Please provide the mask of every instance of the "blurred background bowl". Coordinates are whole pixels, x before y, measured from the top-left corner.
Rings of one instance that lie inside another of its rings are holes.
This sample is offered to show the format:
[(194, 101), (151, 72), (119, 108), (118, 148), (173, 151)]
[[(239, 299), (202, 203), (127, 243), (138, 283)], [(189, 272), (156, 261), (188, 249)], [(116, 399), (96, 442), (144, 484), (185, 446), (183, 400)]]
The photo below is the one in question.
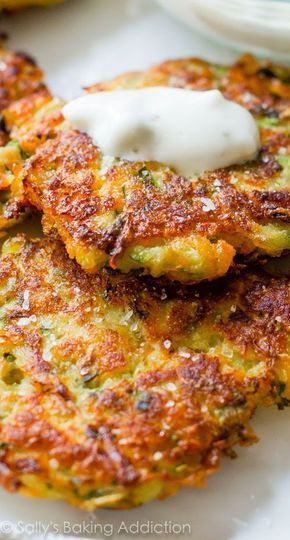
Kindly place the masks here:
[(246, 51), (261, 55), (270, 57), (274, 60), (290, 63), (290, 0), (273, 0), (157, 0), (161, 5), (196, 30), (206, 34), (210, 37), (240, 51)]

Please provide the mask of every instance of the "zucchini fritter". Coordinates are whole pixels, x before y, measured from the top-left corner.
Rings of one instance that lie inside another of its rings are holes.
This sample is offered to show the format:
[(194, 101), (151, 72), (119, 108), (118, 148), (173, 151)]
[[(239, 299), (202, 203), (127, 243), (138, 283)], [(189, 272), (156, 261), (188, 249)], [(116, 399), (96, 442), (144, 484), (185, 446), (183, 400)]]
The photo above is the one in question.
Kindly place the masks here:
[(162, 85), (199, 89), (219, 88), (227, 97), (240, 103), (251, 111), (259, 126), (263, 146), (256, 161), (191, 178), (180, 177), (166, 166), (151, 162), (133, 162), (109, 159), (101, 154), (88, 135), (69, 129), (68, 125), (45, 143), (38, 146), (34, 155), (26, 162), (24, 179), (26, 195), (31, 203), (44, 213), (43, 224), (46, 233), (60, 236), (65, 244), (70, 257), (75, 258), (85, 271), (94, 273), (104, 266), (127, 272), (133, 269), (140, 269), (156, 277), (164, 274), (169, 278), (183, 282), (192, 282), (215, 278), (226, 273), (232, 262), (236, 252), (246, 256), (264, 254), (278, 256), (290, 247), (290, 70), (259, 62), (247, 55), (232, 67), (217, 66), (195, 59), (167, 62), (142, 73), (125, 75), (110, 82), (92, 87), (89, 91)]
[(33, 6), (43, 6), (52, 5), (60, 3), (65, 0), (0, 0), (0, 9), (4, 9), (9, 11), (12, 10), (22, 9), (23, 8)]
[(275, 403), (281, 408), (288, 404), (289, 390), (289, 280), (255, 272), (238, 274), (210, 283), (188, 287), (149, 277), (137, 278), (106, 271), (94, 276), (84, 273), (75, 262), (69, 259), (62, 244), (52, 240), (30, 241), (20, 235), (4, 245), (0, 268), (0, 483), (5, 488), (23, 494), (67, 501), (88, 510), (98, 507), (129, 507), (172, 494), (184, 485), (200, 485), (207, 476), (217, 470), (222, 454), (231, 455), (234, 443), (248, 444), (256, 440), (248, 422), (257, 405)]
[[(27, 156), (20, 147), (17, 141), (11, 140), (2, 119), (0, 129), (0, 232), (13, 225), (24, 217), (25, 211), (21, 213), (21, 209), (17, 204), (17, 200), (22, 197), (23, 188), (22, 183), (14, 180), (18, 176), (21, 169), (23, 161)], [(3, 114), (3, 110), (13, 103), (22, 98), (33, 95), (34, 96), (43, 91), (43, 75), (41, 70), (37, 66), (32, 58), (22, 53), (12, 53), (0, 47), (0, 110)]]

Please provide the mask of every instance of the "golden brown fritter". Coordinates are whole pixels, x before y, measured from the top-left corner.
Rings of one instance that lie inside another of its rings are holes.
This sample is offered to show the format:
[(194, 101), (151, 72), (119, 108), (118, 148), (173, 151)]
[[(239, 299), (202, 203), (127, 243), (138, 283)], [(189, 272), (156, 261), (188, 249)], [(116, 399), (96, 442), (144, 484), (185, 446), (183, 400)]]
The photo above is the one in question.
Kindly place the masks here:
[(0, 60), (1, 64), (0, 77), (0, 107), (1, 111), (13, 102), (33, 93), (38, 91), (44, 87), (43, 80), (43, 73), (36, 64), (33, 58), (23, 52), (14, 53), (0, 47)]
[(16, 10), (32, 6), (45, 6), (52, 5), (60, 3), (65, 0), (0, 0), (0, 9), (11, 10)]
[(168, 62), (142, 73), (125, 75), (109, 82), (92, 87), (89, 91), (162, 85), (199, 89), (219, 88), (226, 96), (242, 104), (252, 112), (260, 128), (262, 148), (256, 161), (191, 178), (182, 178), (167, 167), (153, 162), (131, 162), (107, 159), (93, 144), (89, 136), (65, 127), (38, 148), (25, 167), (25, 189), (28, 200), (44, 214), (43, 221), (45, 233), (59, 236), (65, 244), (70, 257), (75, 258), (86, 271), (94, 273), (105, 265), (126, 272), (133, 269), (138, 269), (157, 277), (163, 274), (170, 278), (185, 282), (192, 282), (215, 278), (226, 273), (236, 253), (255, 256), (261, 254), (277, 256), (290, 248), (290, 193), (289, 189), (290, 163), (290, 70), (267, 64), (246, 56), (233, 66), (228, 68), (193, 59)]
[(45, 85), (44, 88), (15, 102), (3, 111), (5, 126), (10, 135), (13, 140), (17, 141), (27, 158), (35, 152), (38, 146), (42, 145), (46, 140), (55, 137), (57, 128), (63, 124), (68, 130), (68, 124), (64, 122), (61, 110), (64, 104), (60, 99), (53, 97)]
[(255, 272), (236, 274), (209, 284), (187, 287), (163, 280), (154, 280), (150, 277), (137, 278), (106, 271), (94, 276), (84, 273), (76, 263), (69, 259), (62, 244), (51, 240), (31, 241), (19, 236), (5, 244), (0, 266), (0, 484), (9, 490), (39, 497), (62, 499), (88, 510), (103, 506), (123, 508), (170, 495), (185, 485), (200, 485), (208, 475), (217, 471), (222, 454), (231, 455), (233, 444), (251, 444), (255, 439), (249, 421), (257, 405), (276, 403), (281, 409), (289, 403), (289, 325), (290, 321), (289, 280)]
[[(43, 75), (41, 70), (37, 66), (32, 58), (22, 53), (12, 53), (0, 47), (0, 112), (3, 113), (4, 109), (8, 107), (19, 99), (37, 95), (43, 91)], [(1, 118), (0, 135), (0, 232), (11, 226), (24, 217), (16, 203), (22, 191), (22, 183), (14, 181), (15, 176), (17, 177), (22, 167), (23, 161), (27, 156), (20, 147), (17, 141), (11, 140), (6, 126)]]

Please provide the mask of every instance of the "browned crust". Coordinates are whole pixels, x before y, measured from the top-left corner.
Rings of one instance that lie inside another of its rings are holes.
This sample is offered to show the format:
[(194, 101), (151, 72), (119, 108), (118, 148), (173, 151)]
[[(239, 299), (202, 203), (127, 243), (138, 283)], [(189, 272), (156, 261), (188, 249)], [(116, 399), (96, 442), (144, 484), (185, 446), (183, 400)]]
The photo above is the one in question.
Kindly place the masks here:
[[(163, 483), (159, 496), (163, 497), (185, 484), (195, 485), (217, 468), (222, 454), (231, 450), (233, 444), (250, 442), (255, 439), (248, 424), (257, 404), (275, 402), (281, 407), (287, 404), (289, 351), (287, 341), (287, 329), (290, 323), (289, 280), (272, 278), (259, 272), (240, 274), (199, 287), (177, 287), (163, 280), (139, 279), (104, 273), (94, 277), (84, 274), (74, 262), (68, 259), (61, 244), (51, 241), (31, 242), (18, 238), (19, 249), (1, 259), (0, 284), (4, 289), (10, 284), (0, 301), (2, 320), (0, 357), (2, 364), (2, 409), (5, 413), (5, 422), (0, 421), (1, 467), (0, 482), (6, 489), (44, 496), (41, 485), (49, 483), (58, 495), (75, 504), (92, 509), (100, 492), (124, 490), (124, 497), (116, 504), (122, 507), (138, 504), (137, 489), (152, 480)], [(8, 375), (3, 373), (6, 352), (16, 356), (13, 366), (21, 370), (18, 384), (9, 387)], [(44, 357), (44, 346), (53, 334), (51, 358)], [(35, 489), (25, 487), (27, 473), (35, 478)], [(23, 381), (30, 384), (25, 394), (19, 390)], [(51, 458), (58, 461), (58, 471), (51, 468)], [(224, 352), (227, 348), (234, 352), (230, 359)], [(18, 323), (24, 318), (30, 318), (27, 324)], [(29, 307), (24, 306), (24, 298), (29, 298)]]
[[(163, 172), (164, 189), (158, 189), (148, 177), (146, 182), (140, 173), (144, 164), (140, 163), (124, 163), (114, 166), (98, 180), (98, 170), (100, 166), (99, 153), (87, 135), (72, 131), (65, 134), (61, 133), (38, 149), (36, 153), (26, 165), (25, 187), (28, 198), (38, 209), (44, 212), (46, 228), (56, 228), (64, 240), (73, 243), (81, 242), (86, 245), (93, 245), (111, 255), (112, 265), (116, 255), (121, 256), (128, 245), (156, 238), (168, 239), (190, 233), (199, 233), (210, 238), (223, 238), (230, 234), (242, 238), (242, 248), (245, 252), (254, 250), (253, 226), (257, 223), (290, 224), (290, 192), (285, 190), (270, 192), (262, 188), (270, 179), (275, 182), (281, 169), (279, 163), (273, 158), (264, 159), (268, 154), (267, 149), (258, 164), (252, 164), (251, 169), (259, 168), (258, 183), (250, 175), (249, 182), (260, 188), (244, 192), (231, 183), (233, 176), (244, 172), (242, 167), (231, 170), (220, 170), (199, 179), (191, 180), (179, 177), (168, 169)], [(105, 214), (110, 211), (114, 211), (118, 214), (112, 226), (99, 228), (93, 226), (98, 216)], [(215, 209), (209, 212), (204, 212), (202, 198), (208, 198), (214, 203)], [(112, 186), (111, 193), (104, 197), (99, 196), (100, 183)], [(146, 170), (153, 175), (157, 167), (146, 163)], [(125, 200), (120, 188), (124, 183), (129, 194)], [(215, 188), (215, 180), (219, 180), (219, 186)]]
[(2, 110), (8, 106), (13, 102), (31, 94), (43, 88), (43, 72), (36, 64), (33, 58), (22, 52), (15, 53), (1, 48), (0, 53), (1, 68), (0, 73), (0, 110)]

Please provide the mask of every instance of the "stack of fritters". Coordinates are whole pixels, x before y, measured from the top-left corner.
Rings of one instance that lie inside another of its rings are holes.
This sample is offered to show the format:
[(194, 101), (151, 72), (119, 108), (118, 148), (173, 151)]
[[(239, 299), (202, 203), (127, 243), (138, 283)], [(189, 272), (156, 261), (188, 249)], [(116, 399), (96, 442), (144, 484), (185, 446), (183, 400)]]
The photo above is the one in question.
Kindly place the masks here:
[[(211, 65), (196, 59), (167, 62), (144, 73), (129, 74), (88, 91), (167, 85), (198, 89), (217, 88), (252, 111), (260, 128), (263, 147), (256, 161), (191, 178), (181, 178), (163, 164), (107, 159), (87, 135), (76, 131), (62, 118), (62, 104), (42, 85), (40, 72), (28, 59), (3, 52), (3, 86), (7, 101), (3, 105), (3, 142), (1, 166), (3, 182), (2, 231), (28, 212), (40, 211), (46, 238), (34, 241), (19, 235), (5, 242), (0, 267), (0, 483), (9, 490), (49, 498), (62, 498), (89, 511), (99, 506), (129, 507), (173, 493), (183, 485), (197, 485), (218, 468), (222, 454), (232, 455), (234, 444), (248, 444), (256, 440), (248, 422), (259, 404), (287, 406), (289, 397), (289, 359), (290, 290), (287, 252), (290, 248), (290, 71), (245, 57), (232, 67)], [(11, 80), (5, 54), (17, 68)], [(22, 84), (24, 70), (28, 70), (31, 83)]]
[(20, 100), (42, 93), (44, 87), (42, 71), (37, 66), (32, 58), (22, 53), (14, 54), (4, 49), (0, 49), (0, 107), (1, 115), (0, 138), (0, 231), (5, 230), (13, 225), (22, 218), (21, 213), (21, 209), (17, 207), (17, 200), (22, 197), (22, 182), (18, 183), (15, 179), (20, 172), (23, 161), (27, 156), (16, 140), (11, 140), (3, 119), (2, 113), (11, 103), (15, 104)]

